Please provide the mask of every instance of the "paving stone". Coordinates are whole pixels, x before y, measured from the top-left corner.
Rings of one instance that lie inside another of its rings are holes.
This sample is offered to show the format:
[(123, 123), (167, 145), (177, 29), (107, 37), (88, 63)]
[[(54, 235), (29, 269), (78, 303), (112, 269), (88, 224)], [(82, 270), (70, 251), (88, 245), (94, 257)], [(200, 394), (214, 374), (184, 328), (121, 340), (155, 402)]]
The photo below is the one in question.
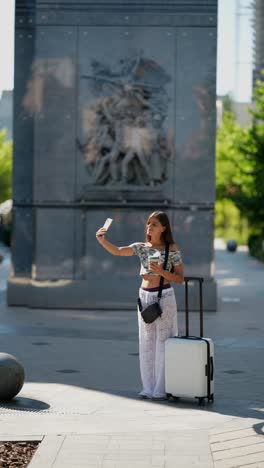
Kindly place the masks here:
[(224, 442), (234, 440), (239, 440), (256, 435), (255, 431), (251, 428), (244, 429), (242, 428), (241, 430), (227, 431), (220, 434), (220, 433), (216, 435), (210, 436), (210, 443), (213, 444), (219, 442)]
[[(134, 312), (122, 311), (90, 311), (30, 310), (26, 308), (7, 308), (4, 302), (0, 303), (0, 321), (1, 349), (18, 357), (25, 364), (27, 376), (25, 384), (17, 399), (24, 407), (16, 408), (0, 405), (0, 439), (44, 437), (28, 468), (127, 468), (131, 465), (135, 468), (229, 468), (233, 467), (254, 468), (263, 468), (264, 403), (263, 340), (264, 331), (263, 298), (264, 265), (251, 261), (246, 252), (237, 252), (232, 257), (224, 251), (216, 251), (216, 276), (229, 280), (240, 278), (240, 286), (231, 286), (224, 282), (218, 283), (219, 309), (216, 313), (205, 313), (205, 333), (215, 341), (216, 373), (216, 385), (215, 404), (199, 408), (197, 402), (181, 399), (178, 403), (142, 401), (137, 398), (137, 393), (140, 388), (138, 357), (129, 355), (138, 351), (137, 328)], [(220, 297), (240, 296), (239, 304), (222, 302)], [(57, 369), (76, 369), (81, 372), (73, 374), (58, 374)], [(195, 330), (198, 325), (198, 314), (191, 312), (190, 317)], [(184, 315), (179, 313), (180, 328), (184, 329)], [(32, 342), (47, 342), (50, 346), (33, 346)], [(46, 409), (38, 411), (38, 401)], [(116, 327), (121, 338), (117, 340)]]
[(238, 457), (233, 457), (229, 459), (221, 460), (214, 460), (215, 468), (230, 468), (243, 467), (248, 464), (258, 464), (258, 462), (264, 463), (264, 452), (262, 451), (261, 453), (257, 453)]
[(252, 454), (262, 453), (264, 456), (264, 440), (263, 443), (260, 443), (252, 445), (240, 447), (239, 448), (229, 449), (218, 451), (213, 453), (214, 460), (220, 460), (238, 457), (247, 455)]
[(43, 440), (38, 448), (29, 465), (29, 468), (51, 468), (53, 465), (53, 463), (57, 456), (61, 448), (65, 438), (64, 436), (45, 436)]
[(238, 438), (221, 442), (211, 443), (211, 449), (213, 453), (218, 452), (224, 450), (242, 447), (247, 446), (256, 446), (254, 445), (263, 443), (263, 436), (257, 435), (252, 437), (248, 436), (247, 436), (243, 438)]
[(250, 464), (243, 465), (243, 467), (241, 468), (264, 468), (264, 460), (261, 464), (261, 462)]

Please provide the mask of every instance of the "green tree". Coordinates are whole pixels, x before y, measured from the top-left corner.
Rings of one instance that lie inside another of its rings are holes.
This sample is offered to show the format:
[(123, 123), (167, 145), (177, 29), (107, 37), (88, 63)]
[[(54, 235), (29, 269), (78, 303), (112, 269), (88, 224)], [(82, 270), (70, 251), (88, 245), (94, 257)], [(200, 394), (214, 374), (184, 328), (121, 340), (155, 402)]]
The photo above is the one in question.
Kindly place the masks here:
[[(258, 80), (255, 87), (253, 100), (254, 106), (250, 111), (253, 118), (253, 122), (246, 132), (245, 138), (237, 142), (241, 154), (244, 158), (244, 163), (249, 175), (245, 186), (239, 186), (233, 198), (235, 203), (241, 211), (247, 218), (254, 233), (259, 234), (264, 240), (264, 81)], [(264, 70), (262, 73), (264, 78)]]
[(247, 127), (243, 128), (236, 122), (234, 114), (228, 112), (224, 114), (223, 124), (219, 132), (218, 139), (218, 164), (217, 183), (218, 197), (229, 197), (235, 204), (243, 216), (247, 218), (251, 231), (264, 237), (264, 82), (259, 79), (254, 92), (253, 106), (250, 111), (253, 117), (253, 123)]
[(225, 223), (228, 217), (227, 210), (231, 214), (232, 210), (226, 202), (227, 200), (233, 202), (239, 211), (241, 217), (247, 220), (250, 236), (249, 247), (257, 243), (257, 248), (252, 249), (259, 258), (264, 259), (264, 253), (262, 249), (262, 241), (264, 238), (264, 81), (259, 80), (254, 91), (253, 105), (250, 111), (253, 118), (253, 123), (244, 128), (237, 123), (234, 113), (230, 112), (230, 107), (224, 112), (222, 124), (217, 133), (217, 143), (216, 147), (217, 151), (216, 176), (217, 196), (217, 214), (216, 219), (219, 229), (219, 221), (221, 224), (221, 213), (224, 207), (225, 219)]
[(251, 176), (251, 165), (246, 163), (244, 156), (241, 151), (241, 142), (245, 140), (246, 136), (246, 130), (241, 127), (237, 122), (234, 113), (230, 111), (224, 112), (221, 126), (218, 130), (217, 134), (216, 151), (217, 155), (216, 166), (216, 191), (217, 199), (229, 198), (231, 199), (237, 191), (248, 183), (248, 180)]
[[(235, 202), (234, 198), (239, 187), (247, 185), (250, 174), (250, 168), (245, 163), (244, 156), (241, 152), (237, 144), (246, 138), (246, 131), (237, 123), (235, 115), (231, 110), (225, 110), (223, 116), (222, 123), (217, 132), (216, 149), (216, 185), (215, 226), (215, 235), (226, 239), (234, 238), (240, 243), (246, 244), (248, 233), (248, 224), (240, 209)], [(227, 108), (231, 108), (230, 104)]]
[(6, 141), (6, 130), (4, 129), (0, 131), (0, 203), (7, 199), (10, 199), (12, 196), (12, 161), (13, 145), (11, 141)]

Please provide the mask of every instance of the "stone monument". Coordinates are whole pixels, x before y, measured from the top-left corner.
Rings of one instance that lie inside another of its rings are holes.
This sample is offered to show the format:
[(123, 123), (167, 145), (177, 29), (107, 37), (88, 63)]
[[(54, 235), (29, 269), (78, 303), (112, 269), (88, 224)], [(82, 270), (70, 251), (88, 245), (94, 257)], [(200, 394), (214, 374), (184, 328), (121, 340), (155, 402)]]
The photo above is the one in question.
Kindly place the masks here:
[[(13, 271), (8, 283), (8, 304), (38, 307), (107, 308), (134, 308), (139, 284), (139, 266), (137, 257), (117, 258), (105, 252), (95, 239), (95, 233), (108, 216), (114, 219), (108, 238), (121, 246), (144, 239), (144, 221), (153, 210), (166, 210), (172, 223), (176, 243), (180, 245), (185, 265), (185, 274), (205, 277), (205, 310), (216, 310), (216, 286), (214, 281), (213, 234), (215, 186), (215, 105), (217, 0), (126, 0), (81, 0), (76, 3), (71, 0), (16, 0), (16, 15), (14, 119), (14, 220), (12, 251)], [(176, 285), (178, 301), (182, 309), (183, 287)]]

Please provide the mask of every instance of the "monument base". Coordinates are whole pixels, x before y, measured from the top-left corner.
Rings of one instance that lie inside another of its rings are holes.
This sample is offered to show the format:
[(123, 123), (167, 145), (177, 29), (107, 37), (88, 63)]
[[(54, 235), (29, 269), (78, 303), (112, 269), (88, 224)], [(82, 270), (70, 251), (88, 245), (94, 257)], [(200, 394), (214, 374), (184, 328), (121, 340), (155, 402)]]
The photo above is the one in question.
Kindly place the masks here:
[[(37, 281), (29, 278), (15, 277), (10, 277), (8, 281), (7, 294), (7, 304), (10, 306), (24, 306), (34, 308), (86, 309), (91, 310), (135, 310), (137, 301), (138, 291), (139, 285), (137, 280), (131, 280), (131, 288), (122, 288), (122, 281), (116, 282), (111, 285), (107, 285), (108, 294), (99, 295), (98, 291), (88, 290), (88, 286), (87, 281), (75, 281), (63, 279), (55, 281)], [(215, 312), (217, 309), (217, 287), (216, 282), (212, 279), (208, 279), (204, 281), (203, 291), (204, 289), (204, 311), (209, 312)], [(189, 284), (189, 307), (190, 311), (199, 311), (199, 295), (197, 285)], [(183, 311), (185, 298), (183, 285), (175, 284), (174, 287), (179, 312)], [(106, 299), (109, 294), (109, 301)]]

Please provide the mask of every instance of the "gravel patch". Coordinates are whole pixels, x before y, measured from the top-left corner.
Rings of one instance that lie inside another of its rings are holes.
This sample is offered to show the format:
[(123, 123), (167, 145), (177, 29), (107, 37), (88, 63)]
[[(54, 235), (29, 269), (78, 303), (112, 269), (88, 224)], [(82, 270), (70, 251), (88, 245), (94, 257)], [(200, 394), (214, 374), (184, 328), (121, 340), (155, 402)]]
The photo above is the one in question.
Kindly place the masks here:
[(31, 460), (40, 442), (41, 441), (29, 441), (25, 442), (0, 442), (0, 468), (23, 468), (27, 467)]

